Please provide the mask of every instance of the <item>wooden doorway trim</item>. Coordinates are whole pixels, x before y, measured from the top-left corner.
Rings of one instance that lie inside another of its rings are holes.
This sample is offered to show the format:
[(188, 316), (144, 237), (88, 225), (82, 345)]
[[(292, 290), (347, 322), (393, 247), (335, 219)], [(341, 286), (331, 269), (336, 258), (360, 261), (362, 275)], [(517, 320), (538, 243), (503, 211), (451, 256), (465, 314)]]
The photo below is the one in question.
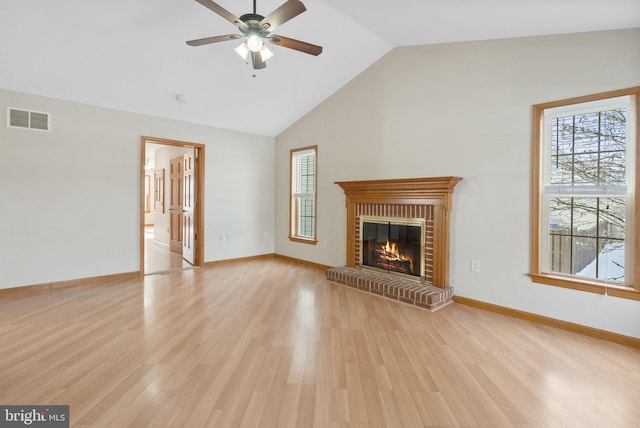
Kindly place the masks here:
[(195, 209), (196, 220), (194, 224), (196, 237), (195, 247), (196, 251), (193, 266), (204, 267), (204, 185), (205, 145), (197, 143), (146, 136), (141, 136), (141, 140), (140, 185), (140, 216), (139, 220), (140, 228), (139, 234), (140, 264), (140, 276), (144, 276), (144, 220), (145, 208), (144, 204), (145, 198), (144, 192), (145, 174), (144, 166), (146, 162), (146, 143), (152, 143), (178, 147), (193, 148), (194, 152), (198, 159), (196, 166), (195, 194), (197, 203)]

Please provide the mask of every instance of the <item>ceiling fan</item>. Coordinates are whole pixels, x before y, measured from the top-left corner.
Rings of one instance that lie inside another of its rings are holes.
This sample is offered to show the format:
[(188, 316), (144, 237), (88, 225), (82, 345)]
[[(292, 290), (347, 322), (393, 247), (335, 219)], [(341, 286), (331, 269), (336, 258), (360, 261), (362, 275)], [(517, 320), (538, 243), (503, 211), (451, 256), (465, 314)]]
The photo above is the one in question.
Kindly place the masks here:
[(266, 67), (266, 62), (273, 54), (264, 42), (266, 40), (276, 45), (292, 49), (316, 56), (322, 52), (322, 47), (305, 42), (282, 36), (271, 34), (276, 28), (307, 10), (300, 0), (288, 0), (271, 13), (265, 17), (256, 13), (256, 0), (253, 0), (253, 12), (237, 17), (216, 3), (210, 0), (195, 0), (238, 27), (242, 35), (236, 34), (222, 35), (187, 41), (186, 43), (191, 46), (198, 46), (225, 41), (234, 40), (246, 37), (245, 41), (234, 50), (246, 60), (248, 55), (251, 55), (253, 69), (262, 69)]

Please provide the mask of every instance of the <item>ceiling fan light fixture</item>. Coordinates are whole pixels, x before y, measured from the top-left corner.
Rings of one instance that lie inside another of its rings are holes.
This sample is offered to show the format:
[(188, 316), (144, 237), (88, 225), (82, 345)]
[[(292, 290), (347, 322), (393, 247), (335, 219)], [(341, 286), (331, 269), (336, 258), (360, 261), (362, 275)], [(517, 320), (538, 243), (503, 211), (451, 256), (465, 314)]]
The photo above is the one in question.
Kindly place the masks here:
[(260, 52), (264, 45), (262, 40), (259, 36), (255, 34), (251, 34), (247, 39), (246, 44), (247, 45), (249, 50), (253, 52)]
[(247, 56), (250, 50), (246, 42), (244, 42), (236, 48), (234, 49), (236, 53), (246, 61), (247, 60)]
[(265, 62), (273, 56), (275, 54), (265, 45), (263, 45), (263, 46), (259, 52), (261, 56), (262, 61)]

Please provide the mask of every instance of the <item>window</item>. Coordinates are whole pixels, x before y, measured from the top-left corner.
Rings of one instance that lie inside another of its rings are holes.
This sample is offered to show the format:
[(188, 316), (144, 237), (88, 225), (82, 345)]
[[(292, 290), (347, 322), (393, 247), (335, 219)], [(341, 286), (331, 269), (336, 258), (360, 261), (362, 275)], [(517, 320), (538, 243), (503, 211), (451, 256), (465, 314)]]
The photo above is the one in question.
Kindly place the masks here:
[(164, 213), (164, 180), (165, 172), (164, 168), (154, 169), (154, 200), (153, 211), (155, 212)]
[(601, 293), (609, 293), (640, 300), (640, 288), (636, 285), (638, 257), (635, 250), (638, 206), (635, 193), (637, 174), (636, 161), (638, 134), (638, 104), (640, 87), (534, 106), (532, 248), (531, 277), (536, 282)]
[(290, 166), (291, 174), (290, 230), (290, 239), (295, 241), (316, 244), (316, 177), (317, 155), (317, 146), (314, 146), (291, 150), (291, 162)]

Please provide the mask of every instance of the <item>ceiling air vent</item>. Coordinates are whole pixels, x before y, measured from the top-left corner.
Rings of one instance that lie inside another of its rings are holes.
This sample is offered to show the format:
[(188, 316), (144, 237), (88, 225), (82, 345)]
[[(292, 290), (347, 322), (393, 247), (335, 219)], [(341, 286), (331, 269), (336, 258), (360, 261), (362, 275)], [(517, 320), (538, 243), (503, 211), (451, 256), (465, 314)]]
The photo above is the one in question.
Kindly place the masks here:
[(32, 129), (37, 130), (50, 131), (50, 117), (48, 113), (37, 112), (18, 109), (9, 107), (8, 110), (8, 126), (15, 128)]

